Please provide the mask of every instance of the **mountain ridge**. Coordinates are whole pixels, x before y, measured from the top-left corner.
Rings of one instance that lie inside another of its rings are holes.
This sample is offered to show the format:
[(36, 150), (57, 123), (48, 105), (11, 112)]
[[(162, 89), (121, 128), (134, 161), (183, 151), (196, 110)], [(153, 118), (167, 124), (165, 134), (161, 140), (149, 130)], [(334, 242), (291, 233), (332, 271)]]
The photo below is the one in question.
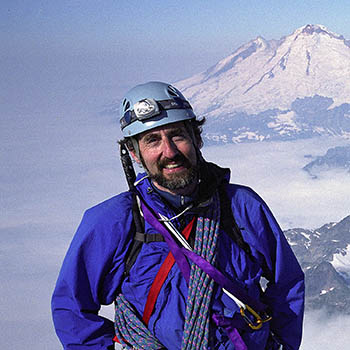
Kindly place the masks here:
[(320, 25), (307, 25), (297, 29), (293, 33), (278, 40), (266, 40), (260, 36), (241, 46), (231, 54), (203, 72), (181, 81), (175, 84), (190, 101), (197, 115), (206, 117), (207, 121), (204, 136), (209, 142), (249, 142), (308, 138), (323, 135), (339, 135), (350, 139), (350, 64), (350, 41)]
[(328, 313), (337, 313), (350, 314), (350, 215), (336, 223), (328, 223), (317, 229), (311, 230), (300, 228), (295, 228), (283, 231), (300, 264), (305, 274), (306, 288), (306, 309), (326, 309)]
[(310, 176), (317, 179), (321, 172), (334, 169), (346, 171), (349, 175), (350, 171), (350, 145), (347, 146), (339, 146), (328, 149), (325, 155), (321, 156), (318, 156), (313, 160), (303, 167), (303, 170), (307, 172)]
[[(292, 102), (298, 97), (312, 96), (316, 94), (333, 98), (336, 106), (349, 101), (350, 89), (344, 77), (350, 78), (350, 46), (343, 36), (334, 33), (321, 25), (307, 25), (296, 30), (290, 35), (283, 37), (279, 40), (266, 40), (260, 36), (241, 46), (231, 54), (204, 72), (176, 83), (178, 87), (192, 103), (199, 114), (209, 109), (209, 101), (220, 105), (221, 111), (244, 111), (250, 113), (256, 113), (267, 109), (276, 108), (284, 109), (289, 108)], [(256, 91), (250, 94), (259, 85), (263, 86), (263, 91)], [(209, 111), (205, 114), (209, 117), (217, 115)], [(278, 78), (278, 86), (270, 80)], [(334, 80), (334, 84), (329, 84), (330, 80)], [(255, 97), (262, 97), (260, 101)], [(270, 95), (266, 98), (261, 95)], [(284, 87), (283, 83), (288, 83)]]

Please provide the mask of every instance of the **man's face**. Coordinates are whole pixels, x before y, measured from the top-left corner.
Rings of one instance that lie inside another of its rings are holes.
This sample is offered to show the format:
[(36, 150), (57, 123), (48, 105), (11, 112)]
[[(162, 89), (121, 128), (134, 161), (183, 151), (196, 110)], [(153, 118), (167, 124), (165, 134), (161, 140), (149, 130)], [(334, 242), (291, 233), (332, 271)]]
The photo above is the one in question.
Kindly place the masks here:
[(139, 138), (139, 147), (141, 159), (140, 160), (155, 185), (162, 190), (175, 194), (180, 194), (184, 195), (189, 194), (194, 190), (197, 182), (197, 159), (196, 150), (191, 137), (188, 132), (183, 122), (176, 123), (167, 125), (142, 133)]

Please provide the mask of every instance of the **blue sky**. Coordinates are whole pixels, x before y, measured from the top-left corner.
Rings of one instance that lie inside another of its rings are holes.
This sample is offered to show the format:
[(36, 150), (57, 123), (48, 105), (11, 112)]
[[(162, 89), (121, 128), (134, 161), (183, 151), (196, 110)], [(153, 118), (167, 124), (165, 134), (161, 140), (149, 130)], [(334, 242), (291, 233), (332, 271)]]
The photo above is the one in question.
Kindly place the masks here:
[(338, 1), (324, 0), (317, 1), (297, 0), (292, 1), (270, 0), (223, 0), (219, 1), (199, 0), (188, 1), (172, 0), (155, 1), (113, 0), (58, 1), (50, 0), (3, 0), (0, 4), (0, 38), (3, 48), (0, 52), (2, 84), (6, 81), (7, 97), (12, 103), (16, 94), (22, 95), (30, 89), (30, 95), (22, 102), (25, 106), (36, 98), (52, 98), (53, 94), (73, 87), (92, 86), (98, 87), (101, 95), (114, 91), (116, 97), (136, 83), (156, 79), (174, 82), (204, 70), (229, 54), (242, 44), (260, 35), (267, 39), (277, 39), (290, 34), (297, 28), (308, 23), (325, 25), (332, 31), (350, 38), (350, 2), (345, 0)]

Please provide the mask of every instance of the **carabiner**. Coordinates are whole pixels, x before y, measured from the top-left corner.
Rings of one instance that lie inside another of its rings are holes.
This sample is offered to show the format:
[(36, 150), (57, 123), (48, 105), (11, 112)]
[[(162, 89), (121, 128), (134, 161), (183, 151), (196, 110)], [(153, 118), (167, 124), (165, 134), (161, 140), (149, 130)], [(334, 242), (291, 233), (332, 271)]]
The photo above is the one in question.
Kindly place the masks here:
[[(245, 308), (241, 307), (240, 309), (240, 313), (243, 318), (248, 325), (252, 330), (258, 330), (262, 327), (263, 323), (270, 321), (272, 317), (266, 314), (264, 315), (265, 317), (263, 318), (254, 310), (248, 305), (245, 305)], [(255, 321), (253, 321), (246, 315), (245, 310), (248, 310), (251, 315), (255, 318)]]

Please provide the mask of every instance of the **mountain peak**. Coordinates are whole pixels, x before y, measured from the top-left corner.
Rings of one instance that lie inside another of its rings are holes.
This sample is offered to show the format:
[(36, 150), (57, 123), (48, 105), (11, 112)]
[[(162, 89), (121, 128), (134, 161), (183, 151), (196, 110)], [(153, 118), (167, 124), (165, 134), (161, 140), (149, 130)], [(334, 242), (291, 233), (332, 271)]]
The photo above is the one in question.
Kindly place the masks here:
[(308, 24), (306, 25), (301, 27), (294, 31), (295, 32), (291, 35), (295, 37), (295, 39), (299, 37), (300, 35), (304, 37), (306, 36), (321, 35), (327, 35), (328, 37), (345, 41), (344, 37), (343, 36), (333, 32), (329, 30), (326, 26), (317, 24)]
[(329, 33), (328, 29), (325, 26), (319, 25), (308, 24), (301, 28), (301, 32), (304, 34), (306, 34), (311, 35), (315, 33), (319, 34), (321, 33), (325, 34), (329, 34)]
[(251, 41), (251, 43), (254, 43), (260, 47), (262, 46), (266, 46), (267, 45), (267, 41), (261, 36), (258, 36), (257, 38)]
[(177, 83), (198, 113), (211, 117), (227, 116), (236, 113), (245, 112), (250, 114), (278, 108), (282, 111), (291, 111), (293, 102), (301, 98), (317, 96), (330, 98), (332, 102), (331, 108), (349, 103), (350, 89), (348, 82), (350, 78), (350, 51), (348, 42), (340, 35), (331, 32), (323, 25), (308, 24), (296, 29), (293, 33), (278, 40), (266, 40), (260, 36), (242, 45), (230, 55), (205, 71)]

